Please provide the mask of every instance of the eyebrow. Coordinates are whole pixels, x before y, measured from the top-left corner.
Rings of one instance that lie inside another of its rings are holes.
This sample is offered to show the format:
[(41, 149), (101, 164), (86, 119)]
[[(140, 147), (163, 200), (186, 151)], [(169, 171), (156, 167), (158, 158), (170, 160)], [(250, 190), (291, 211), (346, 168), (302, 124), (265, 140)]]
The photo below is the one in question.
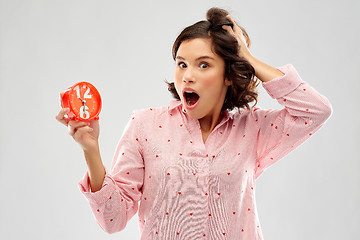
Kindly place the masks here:
[[(196, 61), (204, 59), (209, 59), (216, 60), (212, 57), (208, 56), (200, 56), (202, 57), (198, 57), (196, 60)], [(176, 59), (183, 60), (184, 60), (186, 59), (180, 56), (177, 56)]]

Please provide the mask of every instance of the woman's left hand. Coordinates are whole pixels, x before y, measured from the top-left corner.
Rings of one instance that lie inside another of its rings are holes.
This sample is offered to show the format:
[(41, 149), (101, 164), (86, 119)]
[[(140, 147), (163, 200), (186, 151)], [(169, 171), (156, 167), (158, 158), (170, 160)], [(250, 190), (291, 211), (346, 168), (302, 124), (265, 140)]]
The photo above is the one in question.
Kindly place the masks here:
[(252, 65), (255, 70), (255, 76), (263, 82), (267, 82), (277, 77), (281, 77), (285, 74), (278, 69), (277, 69), (259, 60), (253, 56), (250, 52), (241, 28), (238, 26), (230, 15), (225, 16), (233, 23), (233, 29), (229, 26), (225, 25), (221, 27), (224, 27), (222, 28), (228, 31), (231, 35), (237, 39), (239, 46), (239, 56), (244, 58)]
[(229, 26), (225, 25), (221, 26), (224, 27), (222, 28), (228, 31), (231, 35), (237, 39), (239, 46), (239, 54), (242, 58), (243, 57), (249, 61), (252, 56), (252, 55), (249, 50), (245, 38), (241, 29), (235, 22), (231, 16), (227, 14), (227, 18), (233, 23), (233, 29)]

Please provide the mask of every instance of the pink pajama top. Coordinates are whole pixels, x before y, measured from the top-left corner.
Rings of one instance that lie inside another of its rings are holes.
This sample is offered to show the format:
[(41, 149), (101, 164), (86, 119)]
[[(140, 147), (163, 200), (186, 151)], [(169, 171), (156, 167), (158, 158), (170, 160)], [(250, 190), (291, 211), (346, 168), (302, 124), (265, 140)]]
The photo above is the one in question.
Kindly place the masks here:
[(257, 212), (255, 198), (255, 181), (263, 171), (298, 147), (319, 129), (332, 114), (332, 107), (328, 99), (300, 78), (293, 65), (289, 64), (278, 68), (286, 75), (261, 83), (270, 96), (285, 107), (281, 109), (262, 109), (254, 107), (236, 112), (223, 111), (221, 121), (210, 134), (204, 144), (199, 121), (191, 118), (184, 112), (180, 101), (172, 101), (169, 106), (134, 111), (117, 146), (114, 156), (111, 171), (106, 170), (106, 175), (101, 190), (91, 193), (88, 171), (79, 183), (80, 189), (89, 202), (95, 218), (104, 231), (111, 233), (123, 230), (130, 219), (138, 212), (141, 240), (198, 240), (202, 239), (221, 240), (256, 240), (263, 239)]

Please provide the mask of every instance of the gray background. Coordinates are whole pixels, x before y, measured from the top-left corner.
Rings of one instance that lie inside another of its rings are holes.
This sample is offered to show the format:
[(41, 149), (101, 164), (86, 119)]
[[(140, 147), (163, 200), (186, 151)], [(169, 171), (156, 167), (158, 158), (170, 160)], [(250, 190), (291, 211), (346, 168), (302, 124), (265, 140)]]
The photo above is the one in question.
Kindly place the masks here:
[[(100, 117), (101, 132), (100, 145), (104, 164), (110, 168), (114, 150), (132, 110), (167, 105), (171, 98), (164, 83), (165, 79), (172, 81), (174, 65), (171, 55), (172, 43), (183, 28), (205, 18), (206, 11), (213, 6), (223, 7), (230, 10), (234, 18), (246, 28), (253, 42), (251, 51), (259, 59), (275, 67), (292, 63), (305, 81), (331, 101), (333, 114), (323, 127), (306, 142), (266, 171), (257, 181), (257, 206), (265, 240), (312, 239), (317, 240), (358, 239), (360, 234), (359, 221), (360, 186), (359, 129), (359, 70), (360, 62), (359, 1), (262, 0), (254, 1), (142, 1), (40, 0), (36, 1), (0, 0), (0, 175), (0, 239), (139, 239), (138, 216), (134, 216), (122, 232), (110, 235), (102, 231), (95, 221), (87, 201), (79, 191), (77, 183), (87, 170), (81, 149), (67, 133), (67, 129), (54, 119), (59, 109), (58, 94), (79, 81), (85, 80), (94, 84), (102, 94), (103, 108)], [(259, 90), (260, 95), (258, 107), (279, 109), (283, 107), (269, 96), (260, 83)]]

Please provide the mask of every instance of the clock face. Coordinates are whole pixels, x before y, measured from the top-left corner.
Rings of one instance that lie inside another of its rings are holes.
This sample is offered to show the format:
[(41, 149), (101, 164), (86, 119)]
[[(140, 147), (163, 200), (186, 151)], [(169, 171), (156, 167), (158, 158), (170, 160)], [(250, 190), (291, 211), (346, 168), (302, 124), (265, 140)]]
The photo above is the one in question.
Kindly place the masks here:
[(85, 82), (81, 82), (74, 85), (71, 89), (69, 95), (69, 100), (70, 106), (74, 114), (81, 120), (91, 120), (98, 116), (101, 109), (101, 101), (100, 94), (94, 86), (89, 83)]

